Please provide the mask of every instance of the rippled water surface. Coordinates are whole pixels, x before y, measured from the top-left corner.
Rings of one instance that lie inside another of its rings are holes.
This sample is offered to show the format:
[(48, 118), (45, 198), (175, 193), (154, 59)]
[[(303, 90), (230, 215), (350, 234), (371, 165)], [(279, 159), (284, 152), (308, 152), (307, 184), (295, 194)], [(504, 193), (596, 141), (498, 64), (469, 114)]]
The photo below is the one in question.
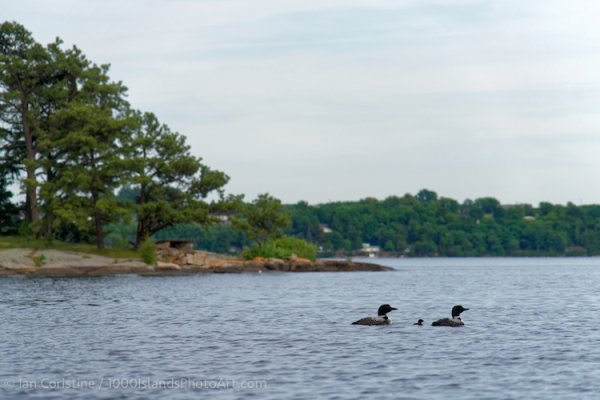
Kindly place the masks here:
[[(597, 399), (600, 392), (600, 259), (579, 259), (424, 259), (374, 260), (397, 269), (391, 272), (319, 273), (278, 273), (176, 277), (149, 277), (127, 276), (73, 279), (0, 277), (0, 398), (88, 399), (193, 399), (197, 398), (324, 399)], [(357, 318), (374, 314), (382, 302), (400, 308), (390, 314), (394, 324), (381, 327), (350, 325)], [(471, 309), (464, 313), (465, 328), (431, 328), (430, 321), (447, 316), (455, 303)], [(426, 327), (412, 326), (419, 317), (426, 320)]]

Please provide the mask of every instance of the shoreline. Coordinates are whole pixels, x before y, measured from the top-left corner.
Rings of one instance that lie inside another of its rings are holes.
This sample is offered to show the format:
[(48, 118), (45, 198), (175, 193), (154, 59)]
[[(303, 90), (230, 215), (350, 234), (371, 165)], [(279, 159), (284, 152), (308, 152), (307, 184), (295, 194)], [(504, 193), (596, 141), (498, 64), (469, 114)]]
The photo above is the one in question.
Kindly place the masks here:
[(391, 271), (391, 268), (371, 263), (336, 260), (318, 260), (314, 261), (293, 257), (285, 259), (261, 259), (247, 260), (199, 251), (193, 251), (177, 257), (165, 257), (155, 265), (148, 265), (138, 259), (117, 259), (74, 252), (53, 250), (36, 250), (21, 248), (0, 251), (0, 276), (8, 276), (21, 275), (35, 277), (70, 277), (107, 276), (127, 274), (134, 274), (142, 276), (167, 276), (209, 273), (252, 273), (275, 272), (342, 272), (365, 271)]

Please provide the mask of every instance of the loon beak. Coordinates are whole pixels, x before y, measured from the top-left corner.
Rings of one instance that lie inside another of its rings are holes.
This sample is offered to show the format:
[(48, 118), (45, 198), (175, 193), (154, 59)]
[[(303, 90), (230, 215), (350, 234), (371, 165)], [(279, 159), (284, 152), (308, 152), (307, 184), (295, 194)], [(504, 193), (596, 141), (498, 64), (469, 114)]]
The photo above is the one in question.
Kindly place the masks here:
[(397, 308), (391, 307), (390, 306), (391, 310), (397, 310)]
[(467, 308), (463, 308), (463, 312), (464, 311), (470, 310)]

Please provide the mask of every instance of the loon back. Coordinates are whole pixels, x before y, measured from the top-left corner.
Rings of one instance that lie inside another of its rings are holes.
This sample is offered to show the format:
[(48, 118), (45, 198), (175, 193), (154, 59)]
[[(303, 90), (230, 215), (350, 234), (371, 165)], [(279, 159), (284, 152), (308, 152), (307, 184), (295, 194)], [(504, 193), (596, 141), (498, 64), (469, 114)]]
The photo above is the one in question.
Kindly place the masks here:
[(391, 323), (390, 319), (386, 316), (380, 316), (376, 317), (366, 317), (356, 321), (351, 324), (360, 325), (388, 325)]
[(384, 304), (379, 307), (378, 312), (378, 317), (366, 317), (356, 321), (351, 324), (360, 325), (388, 325), (391, 323), (390, 319), (386, 316), (387, 313), (398, 309), (393, 307), (388, 304)]
[(464, 326), (464, 321), (463, 323), (459, 316), (458, 318), (454, 318), (452, 319), (448, 318), (444, 318), (439, 320), (432, 323), (432, 326), (440, 326), (455, 327), (459, 327)]
[(460, 317), (460, 314), (464, 311), (469, 310), (460, 305), (457, 305), (452, 308), (452, 318), (444, 318), (439, 320), (432, 323), (432, 327), (433, 326), (460, 327), (465, 325)]

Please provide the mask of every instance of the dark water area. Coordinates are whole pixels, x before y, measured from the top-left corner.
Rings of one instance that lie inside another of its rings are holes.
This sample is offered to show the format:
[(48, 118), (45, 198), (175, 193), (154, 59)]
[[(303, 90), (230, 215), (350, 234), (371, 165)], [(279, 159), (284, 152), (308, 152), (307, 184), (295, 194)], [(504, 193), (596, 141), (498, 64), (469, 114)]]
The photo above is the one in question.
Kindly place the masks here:
[[(533, 258), (529, 259), (407, 259), (371, 260), (396, 268), (390, 272), (317, 273), (277, 273), (175, 277), (125, 276), (69, 279), (10, 277), (0, 278), (0, 355), (0, 399), (200, 399), (311, 399), (597, 399), (600, 392), (600, 258)], [(376, 313), (377, 307), (385, 302), (400, 309), (391, 313), (392, 326), (355, 326), (350, 322)], [(430, 327), (432, 320), (448, 316), (455, 303), (471, 309), (463, 314), (464, 328)], [(426, 321), (422, 328), (412, 324), (420, 317)]]

